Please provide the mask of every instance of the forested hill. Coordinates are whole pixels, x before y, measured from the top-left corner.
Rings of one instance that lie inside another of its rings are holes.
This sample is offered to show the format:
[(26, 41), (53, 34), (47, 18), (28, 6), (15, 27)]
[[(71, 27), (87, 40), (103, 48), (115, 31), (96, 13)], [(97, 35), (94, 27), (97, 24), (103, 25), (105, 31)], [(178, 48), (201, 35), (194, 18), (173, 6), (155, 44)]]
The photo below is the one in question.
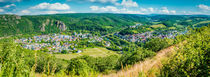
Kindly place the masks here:
[(180, 16), (172, 15), (145, 15), (125, 14), (120, 14), (100, 13), (101, 14), (93, 13), (76, 13), (74, 14), (63, 14), (43, 15), (36, 15), (28, 16), (30, 15), (25, 16), (9, 15), (0, 15), (0, 36), (5, 36), (18, 34), (22, 34), (43, 33), (50, 33), (67, 32), (71, 32), (75, 31), (80, 32), (89, 32), (105, 34), (112, 32), (117, 31), (125, 27), (135, 25), (136, 23), (140, 23), (144, 25), (150, 25), (155, 24), (152, 22), (158, 22), (165, 23), (171, 26), (170, 24), (172, 24), (172, 26), (179, 24), (179, 25), (186, 26), (197, 23), (203, 21), (207, 21), (203, 23), (200, 24), (204, 24), (209, 23), (208, 20), (210, 20), (210, 16), (188, 16), (178, 15)]

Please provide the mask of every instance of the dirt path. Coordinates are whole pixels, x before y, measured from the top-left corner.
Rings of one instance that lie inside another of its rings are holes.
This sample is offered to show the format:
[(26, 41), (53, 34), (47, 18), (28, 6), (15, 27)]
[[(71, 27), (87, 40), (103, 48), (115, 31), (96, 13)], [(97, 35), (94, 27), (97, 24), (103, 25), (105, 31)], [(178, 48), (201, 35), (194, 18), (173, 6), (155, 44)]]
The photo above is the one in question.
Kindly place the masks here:
[(169, 47), (164, 49), (160, 51), (156, 54), (157, 55), (151, 58), (149, 58), (141, 62), (137, 63), (130, 68), (129, 68), (122, 70), (121, 70), (116, 73), (112, 73), (107, 75), (99, 76), (100, 77), (139, 77), (139, 76), (141, 77), (141, 74), (139, 73), (143, 73), (142, 75), (150, 77), (155, 77), (154, 70), (156, 69), (157, 71), (159, 67), (160, 69), (162, 65), (162, 61), (164, 60), (168, 60), (166, 59), (171, 55), (175, 48), (174, 47), (176, 46), (171, 46)]

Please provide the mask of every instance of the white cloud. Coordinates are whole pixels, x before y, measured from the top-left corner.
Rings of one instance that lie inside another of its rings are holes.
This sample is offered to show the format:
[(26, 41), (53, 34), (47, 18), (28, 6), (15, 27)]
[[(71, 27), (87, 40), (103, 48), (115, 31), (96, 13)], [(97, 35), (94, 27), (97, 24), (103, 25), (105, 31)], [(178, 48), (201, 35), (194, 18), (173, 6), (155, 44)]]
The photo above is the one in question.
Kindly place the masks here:
[(205, 14), (206, 15), (210, 15), (210, 14), (198, 11), (197, 12), (193, 11), (184, 11), (182, 12), (186, 15), (200, 15)]
[(91, 2), (95, 2), (106, 3), (117, 3), (118, 0), (88, 0)]
[(31, 13), (29, 10), (22, 10), (21, 13), (26, 14)]
[(140, 8), (140, 11), (145, 12), (149, 11), (145, 8)]
[(99, 7), (97, 6), (91, 6), (91, 8), (90, 6), (91, 10), (95, 11), (99, 10)]
[[(40, 15), (40, 14), (62, 14), (62, 13), (77, 13), (73, 11), (36, 11), (36, 12), (31, 12), (30, 14), (29, 13), (27, 15)], [(19, 14), (19, 15), (23, 15), (23, 14)], [(25, 15), (26, 15), (26, 14)]]
[(7, 14), (11, 14), (11, 15), (15, 13), (9, 12), (4, 13)]
[(4, 6), (4, 8), (16, 7), (15, 6), (17, 5), (13, 4), (8, 5)]
[(150, 12), (154, 12), (154, 8), (150, 7), (151, 8), (148, 8)]
[(138, 7), (138, 6), (137, 2), (133, 2), (132, 0), (123, 0), (121, 4), (122, 6), (129, 7)]
[(40, 14), (55, 14), (60, 12), (57, 11), (42, 11), (44, 12), (40, 12)]
[(133, 14), (145, 14), (139, 11), (135, 11), (124, 8), (120, 9), (116, 8), (118, 7), (110, 6), (101, 7), (97, 6), (90, 6), (90, 9), (95, 12), (101, 12), (99, 13), (103, 12), (101, 13), (105, 12), (108, 13), (106, 12), (113, 13), (120, 13)]
[(75, 13), (75, 12), (70, 10), (70, 6), (66, 4), (56, 3), (51, 3), (53, 4), (47, 3), (41, 3), (37, 5), (29, 8), (27, 10), (23, 10), (19, 12), (15, 13), (19, 15), (34, 15), (47, 14), (51, 14), (66, 13)]
[(81, 3), (82, 2), (91, 2), (96, 3), (94, 2), (99, 3), (105, 3), (103, 4), (107, 3), (110, 3), (116, 5), (121, 5), (117, 2), (121, 0), (65, 0), (68, 1), (76, 1)]
[(101, 11), (108, 11), (117, 12), (118, 10), (116, 7), (112, 6), (108, 6), (100, 8), (103, 10)]
[(124, 11), (117, 12), (119, 13), (132, 14), (146, 14), (139, 11), (126, 10)]
[(176, 14), (176, 11), (175, 10), (171, 10), (170, 13), (175, 14)]
[(159, 9), (159, 13), (164, 14), (176, 14), (176, 10), (170, 10), (166, 7), (162, 7), (160, 11)]
[(4, 12), (4, 9), (0, 9), (0, 12)]
[(116, 7), (112, 6), (101, 7), (95, 6), (90, 6), (90, 8), (92, 11), (105, 12), (109, 12), (110, 11), (111, 12), (115, 12), (119, 11)]
[(0, 2), (19, 2), (23, 0), (21, 0), (0, 0)]
[(74, 11), (64, 11), (62, 12), (57, 12), (60, 13), (77, 13)]
[(140, 8), (141, 13), (142, 12), (153, 13), (155, 9), (151, 7), (147, 8)]
[(73, 11), (42, 11), (35, 14), (53, 14), (66, 13), (77, 13)]
[(70, 9), (70, 6), (66, 4), (56, 3), (52, 4), (48, 3), (41, 3), (33, 7), (30, 8), (33, 9), (42, 9), (55, 10), (66, 10)]
[(162, 7), (160, 11), (161, 13), (168, 14), (170, 13), (168, 9), (166, 8), (168, 7)]
[(199, 8), (203, 10), (208, 10), (206, 11), (210, 10), (210, 6), (204, 5), (205, 4), (202, 4), (198, 5)]

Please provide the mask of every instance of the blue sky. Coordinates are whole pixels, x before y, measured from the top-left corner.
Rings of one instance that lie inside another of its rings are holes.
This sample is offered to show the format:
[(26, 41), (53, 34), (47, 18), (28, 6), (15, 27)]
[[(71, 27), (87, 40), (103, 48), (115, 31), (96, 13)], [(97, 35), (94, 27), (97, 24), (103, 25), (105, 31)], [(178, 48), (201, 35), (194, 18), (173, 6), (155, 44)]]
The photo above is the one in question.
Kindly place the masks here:
[(0, 0), (0, 14), (8, 14), (27, 15), (32, 15), (47, 14), (66, 13), (117, 13), (136, 14), (163, 14), (180, 15), (184, 15), (201, 14), (210, 15), (210, 0)]

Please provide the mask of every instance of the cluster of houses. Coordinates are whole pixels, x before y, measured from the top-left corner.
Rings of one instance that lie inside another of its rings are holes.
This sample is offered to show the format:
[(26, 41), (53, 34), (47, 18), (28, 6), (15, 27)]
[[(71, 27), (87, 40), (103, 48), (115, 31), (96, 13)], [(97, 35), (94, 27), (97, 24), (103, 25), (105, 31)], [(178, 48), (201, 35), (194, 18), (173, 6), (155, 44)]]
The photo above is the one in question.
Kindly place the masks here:
[[(65, 50), (68, 51), (73, 51), (77, 53), (83, 52), (82, 51), (76, 48), (77, 44), (76, 42), (70, 42), (73, 41), (78, 41), (82, 39), (88, 39), (88, 42), (105, 42), (105, 46), (108, 47), (112, 44), (108, 41), (104, 41), (104, 36), (98, 37), (100, 36), (94, 36), (91, 34), (87, 33), (83, 34), (82, 33), (76, 34), (78, 33), (73, 33), (72, 35), (68, 35), (54, 34), (42, 35), (34, 36), (30, 38), (26, 38), (18, 39), (14, 42), (21, 43), (23, 48), (29, 49), (31, 50), (35, 50), (48, 49), (46, 50), (50, 53), (63, 53), (61, 52)], [(130, 42), (145, 42), (150, 38), (174, 38), (179, 34), (184, 34), (187, 32), (179, 32), (175, 30), (174, 31), (160, 32), (147, 32), (135, 34), (129, 35), (121, 35), (118, 33), (113, 34), (121, 39), (126, 40)]]
[(135, 28), (144, 24), (138, 23), (132, 26), (128, 26), (131, 28)]
[(129, 35), (120, 35), (119, 33), (115, 33), (114, 35), (119, 37), (120, 38), (124, 40), (126, 40), (130, 42), (146, 42), (147, 39), (152, 38), (174, 38), (179, 34), (185, 34), (186, 32), (187, 31), (183, 32), (179, 32), (175, 30), (173, 31), (169, 31), (165, 32), (166, 34), (161, 33), (163, 32), (154, 32), (150, 31), (142, 33), (135, 34)]
[(81, 39), (89, 39), (89, 42), (100, 42), (104, 39), (103, 38), (96, 36), (94, 36), (88, 33), (83, 34), (81, 33), (77, 34), (77, 33), (72, 34), (74, 35), (68, 35), (54, 34), (44, 35), (34, 36), (30, 38), (24, 38), (15, 40), (16, 43), (21, 43), (23, 48), (34, 50), (40, 50), (44, 48), (46, 48), (52, 53), (59, 53), (63, 51), (63, 50), (72, 51), (76, 50), (78, 54), (79, 53), (83, 51), (76, 49), (78, 48), (73, 48), (77, 46), (77, 44), (72, 42), (72, 43), (69, 41), (77, 41)]

